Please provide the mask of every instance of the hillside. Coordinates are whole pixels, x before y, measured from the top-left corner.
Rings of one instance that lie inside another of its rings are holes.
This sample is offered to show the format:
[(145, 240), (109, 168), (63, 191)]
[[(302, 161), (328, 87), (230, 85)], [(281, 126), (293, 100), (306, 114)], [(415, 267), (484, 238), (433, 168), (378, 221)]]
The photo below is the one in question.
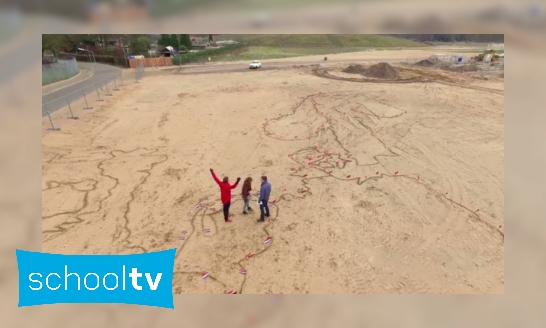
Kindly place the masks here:
[(293, 34), (280, 34), (268, 35), (254, 34), (248, 35), (215, 35), (214, 40), (234, 40), (249, 46), (284, 47), (343, 47), (376, 48), (401, 47), (420, 47), (427, 46), (426, 44), (403, 38), (385, 35), (335, 35), (313, 34), (309, 35)]
[(465, 42), (488, 43), (504, 43), (504, 34), (404, 34), (396, 34), (392, 36), (423, 42)]

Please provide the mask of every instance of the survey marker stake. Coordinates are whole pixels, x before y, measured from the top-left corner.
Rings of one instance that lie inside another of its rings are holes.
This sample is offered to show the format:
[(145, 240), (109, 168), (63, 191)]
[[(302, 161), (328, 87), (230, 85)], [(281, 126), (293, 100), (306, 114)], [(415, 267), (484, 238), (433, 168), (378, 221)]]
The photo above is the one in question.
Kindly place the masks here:
[(54, 131), (60, 131), (60, 128), (56, 128), (54, 125), (51, 117), (49, 111), (46, 110), (46, 112), (48, 116), (51, 126), (52, 127), (47, 130)]
[(76, 120), (80, 118), (75, 116), (74, 116), (72, 111), (70, 103), (67, 97), (65, 97), (65, 99), (68, 105), (71, 116), (69, 117), (67, 118), (69, 119), (71, 119)]
[(107, 93), (104, 95), (108, 96), (112, 96), (112, 94), (111, 94), (108, 86), (108, 82), (106, 83), (106, 87)]
[(93, 108), (89, 106), (86, 96), (85, 91), (86, 90), (82, 89), (82, 93), (85, 101), (86, 107), (82, 108), (85, 110), (93, 109)]
[(101, 99), (100, 94), (97, 87), (97, 83), (94, 83), (95, 89), (96, 89), (97, 97), (97, 101), (103, 101), (103, 99)]

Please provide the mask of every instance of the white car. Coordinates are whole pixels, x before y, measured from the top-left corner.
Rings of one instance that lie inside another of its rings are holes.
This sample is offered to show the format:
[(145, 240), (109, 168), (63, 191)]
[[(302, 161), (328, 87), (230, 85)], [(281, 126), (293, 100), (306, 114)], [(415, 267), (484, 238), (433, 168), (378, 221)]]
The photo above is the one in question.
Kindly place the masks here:
[(261, 68), (261, 62), (256, 60), (254, 61), (252, 61), (249, 67), (251, 69), (256, 69)]

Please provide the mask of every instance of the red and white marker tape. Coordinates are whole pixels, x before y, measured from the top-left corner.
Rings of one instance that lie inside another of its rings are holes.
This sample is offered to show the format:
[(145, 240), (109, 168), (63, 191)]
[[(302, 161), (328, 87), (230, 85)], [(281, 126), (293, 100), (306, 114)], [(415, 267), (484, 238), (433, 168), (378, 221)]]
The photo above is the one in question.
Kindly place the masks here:
[(243, 269), (240, 269), (239, 272), (240, 274), (245, 275), (247, 274), (247, 271)]
[(264, 245), (269, 245), (271, 243), (272, 239), (273, 238), (269, 237), (264, 240)]
[(247, 254), (246, 258), (251, 258), (255, 255), (252, 253), (248, 253), (250, 254)]
[(231, 290), (226, 294), (238, 294), (236, 291), (232, 290)]
[(208, 229), (204, 229), (204, 233), (210, 233), (211, 231), (211, 230), (207, 228)]
[(209, 277), (209, 273), (207, 272), (206, 272), (202, 274), (202, 278), (205, 279), (207, 279)]
[(200, 203), (196, 205), (195, 204), (195, 209), (198, 209), (203, 207), (204, 206)]

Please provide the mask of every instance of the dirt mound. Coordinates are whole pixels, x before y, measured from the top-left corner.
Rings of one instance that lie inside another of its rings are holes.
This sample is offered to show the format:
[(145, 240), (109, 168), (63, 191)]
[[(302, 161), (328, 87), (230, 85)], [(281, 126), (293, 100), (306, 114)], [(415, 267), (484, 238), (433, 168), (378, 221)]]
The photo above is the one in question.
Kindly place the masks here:
[(435, 65), (435, 64), (432, 60), (426, 59), (420, 61), (416, 63), (415, 62), (415, 66), (426, 67), (430, 67)]
[(364, 74), (366, 70), (367, 69), (363, 66), (358, 64), (354, 65), (351, 65), (344, 69), (342, 72), (346, 73), (355, 74)]
[(365, 70), (364, 75), (368, 77), (383, 79), (397, 79), (399, 78), (399, 74), (397, 70), (393, 67), (387, 63), (378, 63), (378, 64), (370, 66), (369, 68)]

